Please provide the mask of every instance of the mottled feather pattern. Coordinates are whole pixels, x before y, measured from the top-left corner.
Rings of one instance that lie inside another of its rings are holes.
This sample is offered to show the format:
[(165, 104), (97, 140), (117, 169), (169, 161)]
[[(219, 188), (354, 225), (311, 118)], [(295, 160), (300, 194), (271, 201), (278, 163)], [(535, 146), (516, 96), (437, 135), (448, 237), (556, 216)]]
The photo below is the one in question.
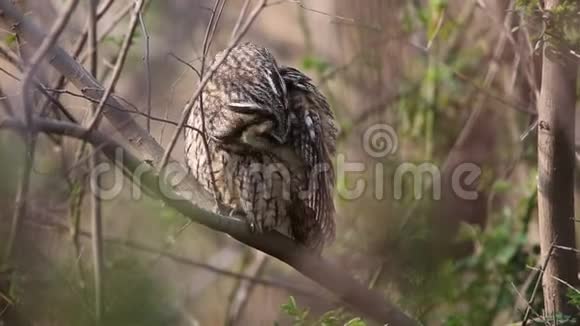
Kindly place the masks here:
[[(218, 199), (235, 213), (245, 217), (256, 232), (275, 229), (312, 248), (320, 249), (335, 236), (333, 195), (334, 179), (332, 160), (335, 154), (337, 131), (333, 114), (325, 98), (316, 88), (308, 77), (294, 68), (279, 66), (267, 49), (246, 42), (235, 47), (209, 81), (201, 95), (209, 152), (205, 151), (202, 135), (188, 127), (185, 133), (186, 160), (191, 172), (209, 191), (213, 191), (211, 173), (215, 178)], [(198, 99), (187, 123), (198, 129), (202, 128), (200, 102)], [(223, 51), (215, 57), (224, 56)]]

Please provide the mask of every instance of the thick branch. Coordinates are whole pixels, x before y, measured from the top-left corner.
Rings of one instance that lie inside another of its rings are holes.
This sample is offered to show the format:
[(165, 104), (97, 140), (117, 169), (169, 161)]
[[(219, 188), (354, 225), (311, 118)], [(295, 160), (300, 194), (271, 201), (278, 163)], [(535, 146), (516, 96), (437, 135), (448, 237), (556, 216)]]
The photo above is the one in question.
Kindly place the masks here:
[[(548, 41), (544, 47), (541, 89), (538, 110), (538, 212), (541, 252), (543, 257), (548, 256), (552, 245), (575, 248), (574, 203), (574, 168), (575, 162), (574, 145), (577, 66), (574, 59), (567, 57), (565, 50)], [(543, 276), (544, 304), (546, 313), (551, 316), (557, 313), (575, 314), (576, 310), (571, 305), (566, 295), (567, 287), (551, 277), (554, 276), (572, 284), (577, 284), (577, 264), (574, 253), (560, 250), (554, 253), (547, 265)], [(561, 2), (554, 0), (546, 1), (546, 10), (555, 9)]]
[[(391, 325), (417, 325), (414, 321), (387, 300), (378, 292), (368, 289), (356, 281), (338, 266), (324, 259), (310, 250), (297, 244), (290, 239), (275, 231), (259, 234), (252, 233), (245, 222), (237, 218), (222, 216), (200, 208), (173, 191), (167, 181), (172, 174), (170, 170), (164, 170), (157, 174), (156, 169), (145, 162), (141, 161), (118, 143), (97, 131), (88, 132), (85, 128), (72, 123), (44, 120), (35, 120), (34, 123), (38, 131), (49, 133), (69, 136), (85, 140), (101, 150), (106, 156), (125, 169), (128, 174), (140, 179), (132, 180), (156, 195), (168, 205), (195, 222), (209, 227), (215, 230), (227, 233), (242, 242), (275, 257), (291, 266), (304, 275), (315, 281), (334, 294), (342, 301), (361, 313), (377, 321)], [(0, 123), (0, 128), (25, 129), (25, 124), (15, 120), (6, 120)]]

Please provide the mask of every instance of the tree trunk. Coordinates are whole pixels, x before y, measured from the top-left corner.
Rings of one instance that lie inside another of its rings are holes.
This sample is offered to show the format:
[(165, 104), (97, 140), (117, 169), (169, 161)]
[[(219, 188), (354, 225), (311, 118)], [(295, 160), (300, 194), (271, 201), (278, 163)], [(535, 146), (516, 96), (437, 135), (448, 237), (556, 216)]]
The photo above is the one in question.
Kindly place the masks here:
[[(538, 208), (542, 261), (548, 259), (542, 282), (543, 287), (545, 311), (548, 316), (558, 313), (571, 314), (575, 311), (566, 298), (567, 286), (556, 278), (560, 279), (573, 285), (577, 283), (577, 269), (575, 255), (572, 251), (553, 250), (552, 257), (548, 258), (551, 246), (555, 245), (575, 248), (575, 243), (573, 190), (574, 192), (574, 141), (577, 65), (568, 55), (564, 49), (558, 49), (556, 45), (547, 41), (544, 47), (541, 92), (538, 108), (539, 119), (538, 132)], [(560, 0), (546, 0), (546, 10), (551, 10), (560, 4)]]

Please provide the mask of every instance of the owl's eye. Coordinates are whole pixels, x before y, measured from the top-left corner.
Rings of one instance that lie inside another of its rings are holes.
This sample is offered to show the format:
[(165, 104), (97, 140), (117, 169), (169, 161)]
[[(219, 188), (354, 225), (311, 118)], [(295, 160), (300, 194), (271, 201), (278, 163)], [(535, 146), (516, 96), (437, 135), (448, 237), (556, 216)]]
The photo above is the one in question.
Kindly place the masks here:
[(236, 113), (247, 115), (252, 115), (262, 117), (268, 119), (274, 119), (275, 117), (273, 113), (269, 110), (264, 109), (263, 107), (257, 104), (249, 102), (237, 102), (233, 103), (228, 103), (228, 109)]
[(231, 102), (227, 104), (227, 105), (229, 109), (237, 113), (246, 114), (254, 114), (258, 111), (261, 110), (261, 107), (255, 103), (249, 102)]

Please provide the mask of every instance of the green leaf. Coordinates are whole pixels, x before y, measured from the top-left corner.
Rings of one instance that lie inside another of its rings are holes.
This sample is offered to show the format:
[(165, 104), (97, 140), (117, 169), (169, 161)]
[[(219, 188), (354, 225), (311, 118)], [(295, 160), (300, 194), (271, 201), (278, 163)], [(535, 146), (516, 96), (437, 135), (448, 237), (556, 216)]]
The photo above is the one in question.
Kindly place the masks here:
[(322, 74), (330, 68), (330, 64), (327, 62), (319, 58), (312, 56), (306, 56), (302, 61), (301, 66), (306, 70), (312, 70)]
[(10, 46), (16, 42), (17, 38), (16, 34), (9, 34), (5, 39), (5, 44), (8, 46)]
[(497, 193), (504, 193), (508, 191), (511, 187), (511, 183), (509, 181), (500, 179), (495, 181), (492, 187), (492, 191), (493, 191)]
[(344, 326), (366, 326), (366, 324), (361, 318), (357, 317), (348, 321)]

